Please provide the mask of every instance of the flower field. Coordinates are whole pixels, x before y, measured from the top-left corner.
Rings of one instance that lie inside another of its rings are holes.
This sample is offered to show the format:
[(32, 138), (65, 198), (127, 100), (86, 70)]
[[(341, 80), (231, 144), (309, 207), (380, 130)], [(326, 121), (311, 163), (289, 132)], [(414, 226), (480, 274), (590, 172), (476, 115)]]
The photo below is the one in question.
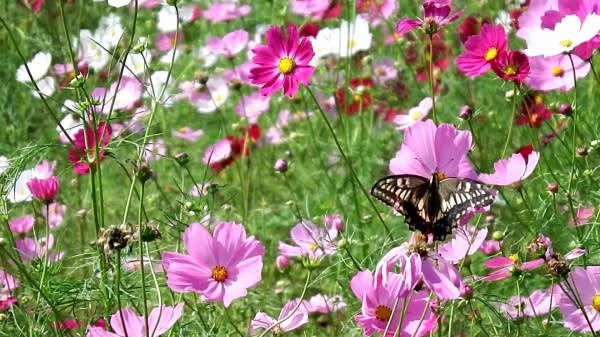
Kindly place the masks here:
[(465, 1), (453, 0), (7, 0), (0, 5), (0, 41), (3, 47), (0, 108), (0, 337), (84, 336), (89, 337), (319, 336), (460, 337), (600, 336), (600, 182), (595, 174), (600, 166), (600, 125), (598, 117), (600, 0), (539, 0)]

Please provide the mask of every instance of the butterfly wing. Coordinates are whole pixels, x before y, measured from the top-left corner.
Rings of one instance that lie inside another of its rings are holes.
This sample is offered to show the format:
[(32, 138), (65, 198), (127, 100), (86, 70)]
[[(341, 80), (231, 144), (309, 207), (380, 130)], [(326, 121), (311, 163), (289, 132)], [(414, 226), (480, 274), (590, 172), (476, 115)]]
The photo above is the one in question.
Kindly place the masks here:
[(375, 184), (371, 190), (371, 194), (401, 214), (405, 217), (405, 223), (409, 224), (409, 229), (412, 231), (418, 230), (424, 233), (427, 233), (427, 222), (422, 215), (430, 197), (429, 188), (429, 181), (423, 177), (412, 175), (393, 175), (381, 179)]
[(444, 240), (445, 236), (452, 233), (452, 229), (456, 227), (456, 223), (466, 214), (469, 209), (478, 209), (492, 204), (495, 198), (491, 191), (490, 187), (476, 181), (464, 178), (448, 178), (441, 181), (439, 187), (439, 192), (441, 199), (441, 210), (443, 217), (433, 223), (432, 228), (432, 232), (435, 240)]

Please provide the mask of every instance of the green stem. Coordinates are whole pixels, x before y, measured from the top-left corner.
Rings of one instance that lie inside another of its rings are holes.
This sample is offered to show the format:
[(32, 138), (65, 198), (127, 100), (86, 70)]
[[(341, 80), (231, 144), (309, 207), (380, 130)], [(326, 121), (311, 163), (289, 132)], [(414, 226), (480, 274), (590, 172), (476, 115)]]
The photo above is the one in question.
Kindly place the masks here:
[(433, 119), (436, 124), (438, 123), (436, 107), (435, 90), (434, 80), (433, 67), (433, 39), (431, 34), (429, 34), (429, 82), (432, 101), (432, 111)]
[(514, 82), (513, 96), (512, 105), (511, 117), (507, 136), (504, 146), (501, 158), (505, 158), (506, 152), (508, 148), (512, 135), (512, 133), (515, 121), (516, 112), (517, 88), (517, 84), (518, 83)]
[(142, 235), (145, 229), (145, 226), (143, 226), (142, 217), (143, 211), (143, 204), (145, 193), (145, 182), (141, 183), (139, 202), (138, 221), (138, 231), (139, 248), (140, 270), (142, 290), (142, 295), (144, 315), (145, 327), (145, 336), (150, 337), (148, 319), (148, 308), (146, 291), (145, 274), (144, 262), (143, 244)]
[(121, 309), (122, 308), (120, 295), (121, 289), (120, 290), (121, 276), (121, 253), (120, 249), (117, 249), (116, 256), (116, 289), (114, 290), (116, 293), (117, 304), (120, 309), (119, 310), (119, 315), (122, 323), (121, 326), (122, 329), (125, 334), (125, 337), (129, 337), (128, 334), (123, 313)]
[[(572, 67), (572, 72), (574, 84), (573, 93), (574, 91), (574, 100), (572, 116), (573, 120), (572, 155), (572, 165), (569, 180), (567, 191), (568, 197), (571, 198), (572, 184), (574, 180), (576, 161), (576, 155), (577, 131), (577, 123), (578, 119), (577, 106), (577, 83), (575, 67), (573, 59), (571, 54), (568, 54), (569, 59)], [(576, 219), (576, 217), (573, 218)]]

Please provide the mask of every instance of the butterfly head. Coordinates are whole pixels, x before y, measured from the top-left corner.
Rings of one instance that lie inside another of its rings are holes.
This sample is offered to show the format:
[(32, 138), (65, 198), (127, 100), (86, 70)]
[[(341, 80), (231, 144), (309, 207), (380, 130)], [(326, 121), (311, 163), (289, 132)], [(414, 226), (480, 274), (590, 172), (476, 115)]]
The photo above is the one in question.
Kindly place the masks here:
[(439, 186), (439, 183), (447, 178), (445, 174), (443, 172), (436, 170), (432, 175), (429, 182), (431, 187), (436, 190)]

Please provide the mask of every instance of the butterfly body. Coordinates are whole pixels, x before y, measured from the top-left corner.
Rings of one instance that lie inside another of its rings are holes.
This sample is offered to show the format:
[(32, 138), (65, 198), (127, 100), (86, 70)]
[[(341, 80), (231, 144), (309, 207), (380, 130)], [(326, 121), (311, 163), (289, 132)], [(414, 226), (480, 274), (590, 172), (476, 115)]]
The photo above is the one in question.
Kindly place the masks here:
[(429, 179), (414, 175), (393, 175), (381, 179), (372, 187), (371, 194), (404, 216), (410, 230), (417, 230), (424, 234), (432, 234), (435, 240), (442, 240), (451, 233), (457, 222), (470, 208), (481, 208), (489, 205), (495, 200), (488, 186), (477, 181), (465, 178), (447, 178), (439, 172), (435, 172)]

